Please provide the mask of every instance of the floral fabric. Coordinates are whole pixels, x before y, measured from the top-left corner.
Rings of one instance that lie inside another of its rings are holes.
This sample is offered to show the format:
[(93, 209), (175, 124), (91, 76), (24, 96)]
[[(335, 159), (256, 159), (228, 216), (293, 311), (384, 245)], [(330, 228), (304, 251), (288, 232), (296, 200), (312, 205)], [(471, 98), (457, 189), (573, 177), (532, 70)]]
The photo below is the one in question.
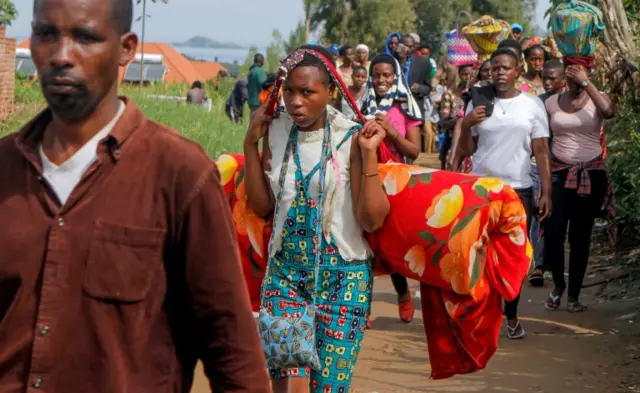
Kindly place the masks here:
[[(380, 275), (396, 272), (421, 283), (421, 300), (433, 379), (439, 379), (483, 369), (497, 349), (499, 332), (502, 321), (501, 299), (513, 300), (518, 294), (531, 262), (532, 249), (527, 237), (525, 210), (515, 191), (497, 179), (479, 177), (403, 164), (379, 164), (379, 175), (391, 204), (391, 211), (382, 228), (367, 238), (375, 254), (374, 273)], [(248, 207), (244, 188), (242, 155), (223, 155), (218, 161), (222, 181), (232, 207), (248, 289), (254, 306), (259, 306), (259, 285), (265, 264), (266, 241), (271, 227)]]

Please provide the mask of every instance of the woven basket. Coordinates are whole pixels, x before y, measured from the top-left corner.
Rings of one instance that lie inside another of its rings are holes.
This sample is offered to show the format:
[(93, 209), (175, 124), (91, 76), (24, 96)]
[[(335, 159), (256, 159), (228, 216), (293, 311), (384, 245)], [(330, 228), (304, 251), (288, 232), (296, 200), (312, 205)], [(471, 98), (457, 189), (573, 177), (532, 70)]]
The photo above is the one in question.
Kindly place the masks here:
[(503, 20), (499, 20), (487, 15), (462, 28), (462, 33), (478, 56), (480, 60), (486, 60), (490, 57), (492, 53), (496, 51), (500, 42), (507, 38), (511, 33), (511, 29), (509, 23)]
[(463, 13), (471, 19), (469, 13), (462, 11), (457, 15), (456, 24), (456, 29), (446, 33), (446, 42), (448, 53), (448, 59), (450, 63), (457, 66), (468, 65), (472, 65), (476, 63), (478, 58), (477, 54), (473, 48), (461, 32), (460, 29), (460, 17)]

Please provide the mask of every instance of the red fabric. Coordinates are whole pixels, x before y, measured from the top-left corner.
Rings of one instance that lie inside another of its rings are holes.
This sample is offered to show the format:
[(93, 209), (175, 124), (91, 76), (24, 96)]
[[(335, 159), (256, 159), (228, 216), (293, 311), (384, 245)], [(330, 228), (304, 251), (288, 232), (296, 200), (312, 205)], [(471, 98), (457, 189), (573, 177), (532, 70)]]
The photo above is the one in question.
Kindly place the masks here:
[(579, 65), (583, 66), (588, 69), (593, 67), (595, 64), (595, 57), (591, 56), (584, 56), (566, 57), (567, 56), (563, 57), (563, 63), (566, 65)]
[(606, 138), (604, 130), (604, 125), (601, 126), (600, 135), (600, 142), (602, 149), (603, 153), (602, 155), (604, 159), (606, 159), (608, 154), (607, 151), (607, 147)]
[[(502, 317), (501, 298), (512, 300), (517, 296), (530, 265), (532, 250), (526, 236), (526, 218), (522, 204), (514, 191), (498, 180), (393, 163), (379, 165), (379, 175), (389, 199), (391, 210), (382, 229), (366, 237), (375, 253), (374, 270), (378, 275), (396, 272), (421, 282), (421, 301), (433, 379), (439, 379), (483, 369), (497, 348)], [(254, 310), (258, 310), (260, 302), (260, 283), (264, 275), (271, 224), (256, 216), (248, 204), (245, 191), (242, 155), (223, 155), (217, 160), (222, 182), (232, 207), (246, 281)]]

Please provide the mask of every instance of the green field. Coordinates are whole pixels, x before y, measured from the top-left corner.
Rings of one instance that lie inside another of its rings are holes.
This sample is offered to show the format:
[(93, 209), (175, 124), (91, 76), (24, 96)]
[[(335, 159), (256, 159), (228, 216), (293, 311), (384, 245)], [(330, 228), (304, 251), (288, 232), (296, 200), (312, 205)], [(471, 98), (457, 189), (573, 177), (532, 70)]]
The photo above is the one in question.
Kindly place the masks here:
[[(227, 152), (242, 152), (242, 141), (248, 120), (248, 107), (245, 111), (245, 124), (237, 125), (231, 123), (224, 113), (224, 106), (233, 85), (232, 79), (219, 83), (217, 91), (213, 85), (206, 85), (207, 92), (213, 103), (213, 108), (211, 112), (207, 112), (196, 106), (187, 105), (168, 100), (149, 99), (149, 95), (185, 96), (188, 90), (188, 85), (165, 85), (159, 84), (146, 87), (142, 89), (134, 86), (121, 86), (120, 95), (125, 95), (133, 99), (149, 118), (173, 128), (202, 145), (206, 152), (213, 158)], [(43, 109), (45, 105), (38, 83), (17, 78), (16, 85), (16, 112), (4, 122), (0, 123), (0, 137), (16, 131)]]

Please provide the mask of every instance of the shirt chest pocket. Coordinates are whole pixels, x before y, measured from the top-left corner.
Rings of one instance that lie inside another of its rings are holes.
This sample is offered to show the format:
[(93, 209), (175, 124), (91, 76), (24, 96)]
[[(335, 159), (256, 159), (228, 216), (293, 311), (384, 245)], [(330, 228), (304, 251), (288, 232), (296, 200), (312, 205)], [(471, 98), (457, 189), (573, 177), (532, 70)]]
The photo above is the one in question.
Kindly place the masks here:
[(158, 269), (162, 267), (162, 251), (164, 235), (166, 231), (161, 229), (124, 226), (98, 221), (91, 239), (83, 288), (87, 295), (95, 299), (120, 302), (133, 303), (143, 300), (151, 290), (152, 280)]

